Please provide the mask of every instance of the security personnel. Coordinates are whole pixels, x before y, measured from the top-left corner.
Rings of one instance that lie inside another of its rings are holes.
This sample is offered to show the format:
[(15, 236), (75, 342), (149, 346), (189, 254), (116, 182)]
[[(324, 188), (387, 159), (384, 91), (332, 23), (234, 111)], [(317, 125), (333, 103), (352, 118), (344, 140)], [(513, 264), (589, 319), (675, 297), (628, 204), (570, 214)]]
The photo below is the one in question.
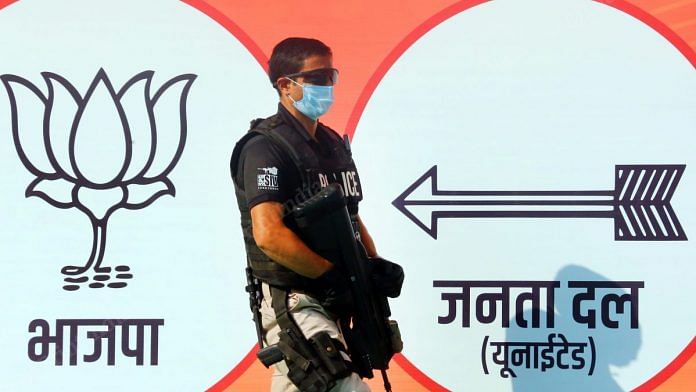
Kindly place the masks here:
[[(331, 183), (339, 183), (343, 189), (358, 237), (371, 257), (378, 256), (373, 241), (358, 214), (358, 203), (363, 198), (359, 177), (347, 145), (337, 133), (316, 120), (332, 106), (333, 88), (339, 73), (333, 68), (331, 49), (318, 40), (305, 38), (288, 38), (276, 45), (269, 61), (269, 79), (279, 95), (278, 112), (269, 118), (253, 121), (251, 129), (236, 145), (230, 162), (240, 214), (248, 261), (254, 276), (262, 282), (263, 298), (260, 309), (265, 342), (268, 346), (277, 343), (282, 334), (277, 313), (287, 312), (273, 307), (280, 302), (286, 304), (288, 313), (307, 339), (323, 332), (335, 342), (342, 359), (350, 370), (350, 360), (345, 348), (345, 342), (335, 320), (351, 305), (349, 287), (338, 276), (338, 272), (331, 262), (311, 250), (301, 239), (289, 213), (290, 208)], [(288, 375), (288, 362), (276, 363), (271, 391), (298, 391), (298, 387)], [(341, 374), (330, 391), (370, 391), (357, 374), (349, 370)], [(283, 301), (272, 301), (278, 295), (287, 296)]]

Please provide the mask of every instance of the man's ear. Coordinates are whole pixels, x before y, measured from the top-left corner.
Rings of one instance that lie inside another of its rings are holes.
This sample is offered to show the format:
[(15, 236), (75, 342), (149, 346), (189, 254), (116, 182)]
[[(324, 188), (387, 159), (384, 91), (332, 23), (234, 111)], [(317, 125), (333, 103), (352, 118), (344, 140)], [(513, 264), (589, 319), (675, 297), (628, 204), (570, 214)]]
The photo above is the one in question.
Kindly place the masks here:
[(276, 84), (278, 90), (281, 94), (282, 95), (286, 95), (289, 91), (289, 85), (290, 81), (286, 78), (282, 77), (277, 79)]

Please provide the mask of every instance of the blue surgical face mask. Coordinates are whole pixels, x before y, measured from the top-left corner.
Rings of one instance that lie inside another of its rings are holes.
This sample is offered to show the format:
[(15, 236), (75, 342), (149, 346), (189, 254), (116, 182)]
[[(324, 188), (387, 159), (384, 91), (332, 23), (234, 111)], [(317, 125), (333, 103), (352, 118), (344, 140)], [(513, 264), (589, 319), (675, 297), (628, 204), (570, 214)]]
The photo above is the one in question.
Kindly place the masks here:
[(289, 78), (287, 79), (302, 87), (303, 97), (299, 101), (295, 101), (292, 97), (288, 96), (292, 101), (295, 108), (312, 120), (316, 120), (327, 112), (333, 103), (333, 86), (326, 86), (305, 84), (301, 84)]

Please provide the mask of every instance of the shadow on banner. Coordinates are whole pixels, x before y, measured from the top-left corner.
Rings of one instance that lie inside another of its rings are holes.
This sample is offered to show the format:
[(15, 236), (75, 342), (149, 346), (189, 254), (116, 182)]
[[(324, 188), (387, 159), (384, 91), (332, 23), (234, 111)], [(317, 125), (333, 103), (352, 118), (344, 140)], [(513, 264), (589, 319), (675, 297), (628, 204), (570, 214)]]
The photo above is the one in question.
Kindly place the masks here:
[[(530, 366), (514, 367), (514, 376), (510, 375), (514, 392), (532, 392), (557, 390), (561, 389), (565, 392), (598, 391), (609, 392), (624, 391), (612, 376), (610, 366), (619, 367), (625, 366), (636, 359), (641, 343), (641, 332), (636, 320), (631, 328), (632, 312), (627, 303), (620, 312), (622, 304), (614, 308), (603, 303), (603, 298), (613, 295), (623, 296), (628, 295), (628, 291), (620, 285), (586, 268), (571, 264), (561, 269), (554, 280), (561, 282), (560, 290), (556, 290), (554, 324), (552, 329), (543, 324), (541, 328), (521, 328), (516, 321), (522, 317), (526, 320), (532, 320), (532, 309), (527, 310), (511, 319), (506, 338), (506, 343), (541, 342), (538, 346), (529, 348), (538, 349), (539, 355), (527, 362)], [(611, 286), (587, 291), (595, 294), (590, 296), (578, 288), (568, 287), (568, 282), (601, 282), (600, 285)], [(580, 348), (579, 342), (591, 342), (593, 346), (592, 360), (574, 353), (574, 348)], [(609, 321), (604, 319), (600, 309), (607, 305), (605, 314), (618, 324), (614, 325)], [(546, 320), (546, 312), (540, 311), (540, 320)], [(560, 350), (548, 349), (548, 344), (555, 344)], [(592, 361), (591, 369), (588, 373), (587, 361)], [(570, 348), (563, 348), (564, 341), (569, 343)], [(583, 323), (577, 320), (588, 321)]]

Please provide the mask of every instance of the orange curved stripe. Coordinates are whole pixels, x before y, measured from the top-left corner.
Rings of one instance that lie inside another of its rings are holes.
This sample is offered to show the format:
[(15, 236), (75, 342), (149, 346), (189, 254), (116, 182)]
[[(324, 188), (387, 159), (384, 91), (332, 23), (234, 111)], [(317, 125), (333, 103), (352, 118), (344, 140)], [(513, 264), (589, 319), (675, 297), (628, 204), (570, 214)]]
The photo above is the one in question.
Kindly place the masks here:
[(360, 118), (369, 100), (379, 83), (393, 65), (409, 47), (425, 34), (441, 23), (449, 18), (475, 6), (490, 0), (463, 0), (452, 5), (432, 16), (414, 29), (403, 39), (397, 44), (377, 67), (372, 76), (370, 77), (357, 100), (355, 105), (347, 121), (345, 133), (352, 137), (353, 136)]
[(241, 42), (266, 72), (268, 68), (268, 58), (264, 52), (248, 34), (223, 13), (210, 5), (206, 1), (200, 0), (180, 0), (203, 13), (215, 21), (227, 30)]
[(696, 51), (696, 0), (673, 0), (669, 1), (661, 0), (632, 0), (628, 2), (663, 24), (672, 31), (685, 42), (685, 46), (691, 49), (691, 51)]
[[(254, 56), (264, 67), (274, 45), (288, 36), (301, 36), (318, 38), (329, 44), (334, 51), (334, 64), (341, 72), (340, 82), (336, 87), (336, 101), (331, 110), (322, 120), (342, 133), (352, 134), (352, 130), (348, 131), (346, 124), (369, 80), (376, 73), (376, 69), (393, 48), (415, 29), (440, 11), (460, 2), (460, 0), (383, 0), (379, 1), (363, 0), (317, 2), (309, 0), (266, 2), (251, 2), (243, 0), (183, 0), (188, 4), (209, 15), (234, 35), (244, 46), (255, 48)], [(257, 112), (256, 117), (265, 114)]]
[(653, 377), (640, 386), (634, 389), (633, 392), (648, 392), (653, 391), (660, 386), (673, 376), (689, 362), (696, 352), (696, 337), (691, 340), (689, 345), (669, 364), (666, 367)]
[[(247, 391), (252, 392), (270, 390), (272, 370), (266, 368), (254, 357), (259, 346), (255, 346), (233, 371), (229, 373), (205, 392), (232, 392)], [(405, 392), (449, 392), (449, 390), (441, 386), (414, 367), (404, 356), (397, 354), (391, 364), (388, 374), (390, 382), (394, 391)], [(383, 380), (377, 371), (374, 378), (365, 381), (373, 391), (383, 390)]]
[(397, 354), (394, 358), (394, 362), (403, 369), (430, 392), (448, 392), (449, 390), (439, 384), (415, 367), (405, 356), (401, 354)]
[(661, 8), (661, 11), (658, 12), (659, 8), (654, 10), (645, 10), (649, 13), (667, 24), (673, 29), (677, 30), (679, 21), (686, 18), (694, 20), (693, 19), (688, 16), (693, 16), (696, 11), (696, 1), (691, 0), (687, 2), (676, 3), (674, 7), (670, 9)]
[(215, 384), (206, 390), (206, 392), (221, 392), (234, 383), (243, 376), (256, 361), (256, 353), (259, 348), (258, 344), (255, 344), (243, 359), (227, 374)]
[(664, 37), (687, 58), (687, 59), (696, 69), (696, 51), (686, 43), (682, 37), (681, 37), (665, 23), (656, 17), (639, 7), (626, 0), (595, 0), (596, 2), (605, 4), (630, 15), (647, 25)]
[(679, 9), (692, 4), (696, 4), (696, 0), (679, 0), (675, 1), (668, 2), (660, 1), (653, 1), (651, 6), (649, 8), (643, 7), (641, 8), (649, 10), (651, 14), (657, 16), (659, 15), (661, 19), (663, 14), (672, 11), (676, 9)]

